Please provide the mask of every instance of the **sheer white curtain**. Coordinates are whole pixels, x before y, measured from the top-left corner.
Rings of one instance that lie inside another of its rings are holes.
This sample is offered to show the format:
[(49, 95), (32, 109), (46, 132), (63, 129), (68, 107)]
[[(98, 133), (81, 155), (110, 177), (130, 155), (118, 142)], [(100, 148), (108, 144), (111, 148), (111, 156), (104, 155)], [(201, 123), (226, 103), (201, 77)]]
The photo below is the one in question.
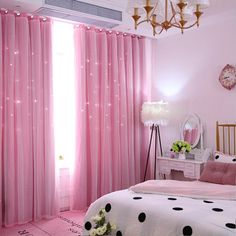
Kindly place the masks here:
[(54, 20), (53, 25), (53, 73), (54, 107), (55, 141), (55, 150), (57, 166), (58, 187), (59, 197), (59, 205), (61, 210), (68, 210), (70, 206), (71, 188), (70, 182), (74, 165), (75, 147), (75, 80), (74, 76), (75, 72), (74, 54), (74, 37), (73, 24), (63, 22)]

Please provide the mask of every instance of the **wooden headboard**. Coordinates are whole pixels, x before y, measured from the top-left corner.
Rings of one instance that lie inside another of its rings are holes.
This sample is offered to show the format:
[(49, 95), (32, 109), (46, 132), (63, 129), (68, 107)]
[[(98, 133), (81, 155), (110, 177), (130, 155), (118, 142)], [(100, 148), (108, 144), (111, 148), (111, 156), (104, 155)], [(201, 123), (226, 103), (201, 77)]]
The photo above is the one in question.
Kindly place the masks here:
[(218, 120), (216, 123), (216, 147), (217, 151), (220, 151), (226, 154), (236, 155), (236, 124), (219, 124)]

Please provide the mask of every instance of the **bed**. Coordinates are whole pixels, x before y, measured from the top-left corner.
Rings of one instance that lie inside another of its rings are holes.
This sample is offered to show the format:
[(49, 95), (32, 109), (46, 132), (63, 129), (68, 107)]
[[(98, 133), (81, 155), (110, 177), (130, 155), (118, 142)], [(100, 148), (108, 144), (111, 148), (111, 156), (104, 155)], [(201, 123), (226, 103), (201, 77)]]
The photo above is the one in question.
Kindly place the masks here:
[[(84, 221), (84, 226), (83, 235), (89, 235), (93, 236), (109, 234), (119, 236), (178, 236), (182, 235), (209, 236), (236, 236), (236, 158), (231, 153), (235, 154), (235, 130), (236, 124), (229, 125), (216, 123), (217, 127), (216, 132), (217, 136), (217, 150), (214, 155), (214, 161), (209, 161), (206, 165), (199, 181), (152, 180), (141, 183), (124, 190), (118, 191), (105, 195), (92, 203), (87, 212)], [(224, 153), (220, 152), (221, 140), (220, 135), (223, 136)], [(226, 145), (226, 141), (230, 142), (230, 149), (228, 144)], [(226, 153), (226, 148), (232, 150)], [(225, 127), (226, 131), (219, 131)]]

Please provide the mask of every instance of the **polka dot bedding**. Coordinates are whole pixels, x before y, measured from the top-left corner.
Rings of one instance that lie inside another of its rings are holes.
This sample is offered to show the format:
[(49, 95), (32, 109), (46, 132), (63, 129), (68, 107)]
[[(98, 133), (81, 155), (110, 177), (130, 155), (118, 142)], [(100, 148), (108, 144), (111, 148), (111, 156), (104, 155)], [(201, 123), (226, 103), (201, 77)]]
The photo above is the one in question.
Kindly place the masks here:
[(214, 154), (214, 161), (218, 162), (231, 163), (236, 163), (236, 156), (234, 155), (228, 155), (218, 151), (217, 150)]
[(110, 235), (119, 236), (204, 236), (236, 236), (236, 200), (230, 200), (204, 199), (198, 199), (187, 197), (154, 194), (142, 193), (136, 193), (128, 189), (124, 190), (118, 191), (105, 195), (90, 205), (85, 217), (83, 235), (89, 235), (90, 231), (94, 226), (92, 218), (98, 213), (100, 209), (104, 208), (106, 220), (116, 225), (116, 229), (114, 229)]

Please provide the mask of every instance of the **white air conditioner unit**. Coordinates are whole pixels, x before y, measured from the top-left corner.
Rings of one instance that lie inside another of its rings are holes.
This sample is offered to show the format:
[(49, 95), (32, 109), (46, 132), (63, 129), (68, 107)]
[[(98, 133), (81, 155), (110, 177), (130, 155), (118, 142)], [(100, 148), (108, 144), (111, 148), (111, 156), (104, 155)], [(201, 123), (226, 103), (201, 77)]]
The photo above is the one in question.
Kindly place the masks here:
[[(95, 1), (99, 4), (92, 3), (85, 0), (43, 0), (39, 8), (33, 12), (35, 14), (52, 17), (65, 19), (66, 20), (80, 22), (91, 25), (95, 25), (100, 27), (109, 28), (114, 28), (122, 23), (122, 10), (117, 10), (117, 6), (116, 8), (104, 7), (104, 1)], [(100, 4), (103, 2), (103, 5)]]

